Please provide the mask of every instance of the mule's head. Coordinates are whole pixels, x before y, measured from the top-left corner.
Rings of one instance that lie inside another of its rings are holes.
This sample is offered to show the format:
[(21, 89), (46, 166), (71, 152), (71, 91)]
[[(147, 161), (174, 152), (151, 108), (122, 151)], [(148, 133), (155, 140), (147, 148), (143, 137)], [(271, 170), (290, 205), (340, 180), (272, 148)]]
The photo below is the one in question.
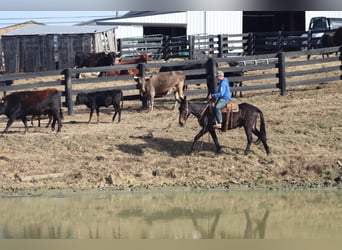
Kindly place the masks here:
[(180, 103), (179, 110), (179, 124), (182, 126), (184, 126), (188, 117), (190, 116), (191, 112), (190, 113), (189, 103), (186, 99), (186, 95), (184, 98), (180, 98), (179, 103)]

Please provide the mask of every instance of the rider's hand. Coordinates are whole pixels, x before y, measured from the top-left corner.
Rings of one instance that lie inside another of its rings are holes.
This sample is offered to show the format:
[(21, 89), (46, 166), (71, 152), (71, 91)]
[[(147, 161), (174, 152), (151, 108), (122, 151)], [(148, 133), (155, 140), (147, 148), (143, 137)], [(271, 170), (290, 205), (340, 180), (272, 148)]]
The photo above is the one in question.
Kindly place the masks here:
[(210, 100), (212, 99), (212, 95), (210, 93), (207, 95), (207, 99)]

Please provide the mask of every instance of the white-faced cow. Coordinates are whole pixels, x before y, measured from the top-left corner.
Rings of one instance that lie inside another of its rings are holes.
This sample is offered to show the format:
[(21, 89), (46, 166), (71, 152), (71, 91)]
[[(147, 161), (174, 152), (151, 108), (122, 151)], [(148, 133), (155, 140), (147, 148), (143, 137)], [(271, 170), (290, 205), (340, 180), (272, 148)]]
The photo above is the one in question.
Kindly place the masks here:
[(173, 92), (176, 100), (175, 108), (177, 104), (177, 101), (184, 97), (185, 83), (185, 74), (181, 71), (172, 71), (170, 72), (166, 72), (153, 75), (149, 77), (136, 77), (134, 78), (137, 83), (137, 87), (140, 91), (141, 95), (147, 99), (149, 103), (149, 111), (151, 112), (153, 111), (154, 99), (156, 97), (161, 97)]
[(26, 116), (31, 115), (37, 116), (44, 115), (48, 115), (53, 117), (53, 121), (51, 127), (54, 131), (56, 122), (58, 123), (58, 127), (57, 132), (61, 132), (62, 123), (61, 121), (63, 117), (61, 106), (61, 92), (54, 88), (49, 89), (40, 90), (32, 91), (26, 91), (14, 92), (2, 98), (0, 105), (0, 115), (3, 114), (7, 116), (8, 120), (7, 125), (3, 133), (7, 133), (9, 128), (16, 119), (21, 119), (24, 124), (25, 128), (25, 133), (28, 131), (27, 120)]
[(121, 118), (121, 110), (123, 106), (123, 94), (122, 90), (109, 90), (107, 91), (100, 91), (88, 93), (80, 93), (77, 95), (75, 105), (79, 105), (83, 104), (87, 106), (90, 110), (90, 116), (88, 122), (89, 124), (91, 120), (94, 110), (96, 110), (97, 118), (97, 122), (99, 122), (99, 108), (102, 107), (107, 107), (111, 105), (113, 105), (115, 113), (114, 114), (112, 118), (112, 123), (118, 113), (118, 123), (120, 122)]

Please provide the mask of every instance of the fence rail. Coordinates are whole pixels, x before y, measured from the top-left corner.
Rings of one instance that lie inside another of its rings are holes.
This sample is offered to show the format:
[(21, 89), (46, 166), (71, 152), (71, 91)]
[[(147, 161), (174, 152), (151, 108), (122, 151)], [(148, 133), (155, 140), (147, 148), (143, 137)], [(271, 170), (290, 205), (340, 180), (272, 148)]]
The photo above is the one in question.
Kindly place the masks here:
[(132, 56), (137, 51), (143, 51), (153, 53), (155, 59), (186, 58), (193, 60), (203, 59), (208, 56), (217, 57), (237, 56), (248, 55), (254, 55), (270, 53), (279, 53), (285, 51), (295, 51), (317, 49), (320, 38), (314, 34), (323, 32), (321, 31), (279, 31), (277, 32), (263, 32), (236, 34), (224, 34), (214, 35), (202, 34), (174, 37), (159, 35), (148, 36), (137, 38), (133, 38), (119, 39), (119, 51), (122, 56)]
[[(212, 64), (208, 64), (209, 59), (218, 64), (218, 68), (228, 74), (232, 74), (229, 78), (230, 82), (242, 82), (244, 86), (232, 86), (231, 91), (254, 91), (272, 89), (272, 90), (279, 89), (281, 95), (286, 95), (286, 91), (288, 87), (334, 81), (342, 80), (342, 59), (341, 55), (342, 47), (332, 47), (330, 48), (307, 51), (273, 53), (261, 55), (239, 56), (220, 58), (210, 58), (206, 60), (189, 60), (174, 62), (153, 62), (141, 65), (137, 64), (89, 68), (75, 69), (70, 68), (56, 71), (5, 75), (0, 76), (0, 82), (7, 80), (31, 79), (35, 83), (18, 84), (14, 84), (10, 86), (0, 86), (0, 91), (32, 90), (36, 88), (55, 87), (61, 89), (64, 98), (63, 106), (67, 107), (69, 116), (73, 114), (73, 108), (75, 96), (80, 92), (91, 92), (101, 90), (120, 89), (124, 91), (124, 100), (139, 100), (140, 98), (135, 82), (132, 75), (127, 75), (85, 79), (75, 79), (74, 76), (78, 73), (128, 69), (134, 69), (138, 68), (143, 71), (141, 75), (153, 74), (145, 69), (153, 69), (158, 72), (159, 68), (163, 66), (176, 66), (194, 64), (204, 64), (203, 68), (183, 71), (187, 76), (196, 75), (204, 77), (186, 81), (189, 88), (187, 95), (192, 95), (202, 93), (206, 95), (209, 90), (215, 90), (216, 86), (214, 73), (218, 69)], [(319, 55), (323, 53), (333, 53), (330, 57), (307, 60), (306, 55)], [(43, 82), (38, 79), (47, 76), (54, 76), (59, 78), (55, 81)], [(203, 84), (207, 85), (206, 88), (197, 88)], [(233, 62), (236, 66), (228, 66)], [(341, 54), (338, 56), (335, 54), (337, 51)], [(303, 69), (297, 70), (304, 65)]]

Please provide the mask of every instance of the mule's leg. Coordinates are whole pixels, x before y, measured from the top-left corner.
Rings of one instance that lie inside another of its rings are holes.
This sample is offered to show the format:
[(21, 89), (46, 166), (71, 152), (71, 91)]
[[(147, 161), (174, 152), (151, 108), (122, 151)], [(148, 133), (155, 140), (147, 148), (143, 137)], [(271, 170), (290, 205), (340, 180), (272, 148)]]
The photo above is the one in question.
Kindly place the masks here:
[(259, 144), (261, 140), (261, 143), (262, 141), (264, 147), (267, 154), (270, 154), (270, 149), (268, 145), (267, 146), (266, 138), (262, 137), (260, 131), (257, 129), (255, 127), (252, 131), (252, 133), (256, 135), (258, 138), (256, 142), (255, 143), (255, 144)]
[(211, 135), (214, 141), (216, 148), (216, 154), (218, 154), (222, 153), (222, 149), (220, 145), (219, 144), (218, 139), (216, 134), (215, 129), (210, 129), (209, 132)]
[(200, 132), (196, 135), (192, 144), (190, 154), (193, 154), (194, 150), (195, 144), (204, 134), (208, 132), (206, 128), (202, 128)]
[(245, 155), (249, 155), (248, 154), (250, 150), (250, 147), (252, 143), (252, 130), (250, 128), (244, 127), (247, 139), (247, 145), (244, 152)]
[(253, 128), (252, 131), (253, 134), (257, 136), (258, 140), (257, 138), (257, 141), (253, 142), (256, 144), (259, 144), (261, 139), (260, 136), (260, 132), (257, 128)]

